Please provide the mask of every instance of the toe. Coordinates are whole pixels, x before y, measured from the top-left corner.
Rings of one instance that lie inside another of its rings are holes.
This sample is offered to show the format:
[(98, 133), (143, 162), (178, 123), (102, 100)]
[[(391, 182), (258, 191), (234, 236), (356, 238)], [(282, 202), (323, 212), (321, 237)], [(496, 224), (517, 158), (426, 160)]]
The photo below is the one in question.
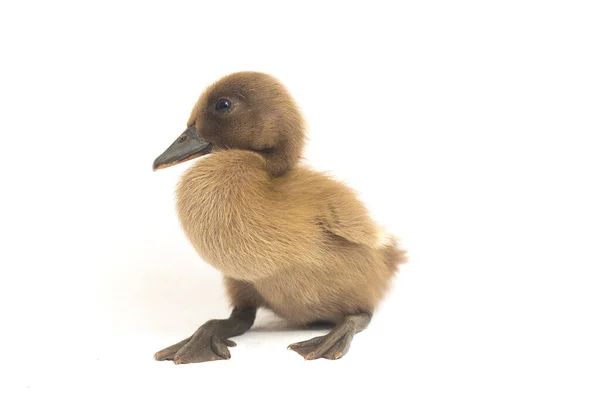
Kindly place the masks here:
[(224, 358), (213, 352), (211, 348), (207, 348), (199, 351), (192, 351), (190, 350), (182, 352), (179, 352), (175, 355), (173, 360), (175, 364), (185, 364), (206, 362), (209, 361), (221, 360)]
[(289, 347), (290, 349), (294, 351), (301, 356), (306, 359), (306, 357), (310, 352), (313, 349), (311, 348), (301, 348)]
[(332, 360), (336, 360), (342, 358), (349, 350), (352, 339), (352, 337), (350, 334), (346, 334), (333, 345), (322, 357)]
[(321, 346), (313, 345), (314, 346), (291, 347), (291, 349), (300, 355), (306, 360), (312, 360), (320, 357), (327, 349)]
[(158, 352), (154, 354), (154, 359), (158, 361), (172, 361), (174, 357), (175, 353), (173, 353), (165, 354), (161, 352)]
[(170, 346), (154, 354), (154, 358), (159, 361), (172, 360), (176, 353), (188, 342), (190, 338), (186, 338), (188, 339), (185, 339), (180, 342)]
[(213, 336), (211, 340), (211, 347), (214, 353), (219, 356), (219, 357), (224, 359), (228, 359), (231, 357), (230, 352), (226, 344), (217, 337)]
[(317, 345), (321, 343), (325, 337), (326, 336), (319, 336), (308, 340), (295, 343), (294, 343), (288, 346), (288, 349), (290, 349), (294, 350), (308, 347)]
[(334, 346), (323, 354), (323, 358), (327, 359), (332, 360), (336, 359), (337, 351), (337, 350)]

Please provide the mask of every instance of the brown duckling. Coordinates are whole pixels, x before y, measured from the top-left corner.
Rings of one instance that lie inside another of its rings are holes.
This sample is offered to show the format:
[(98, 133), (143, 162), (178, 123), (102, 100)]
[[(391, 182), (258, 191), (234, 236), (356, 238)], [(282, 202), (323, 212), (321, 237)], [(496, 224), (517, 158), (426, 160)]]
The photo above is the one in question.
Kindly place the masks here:
[(366, 208), (351, 189), (327, 176), (299, 164), (305, 140), (305, 123), (294, 100), (284, 86), (272, 76), (256, 72), (239, 72), (224, 77), (207, 88), (193, 108), (185, 130), (166, 151), (153, 162), (154, 170), (211, 154), (199, 160), (183, 174), (176, 190), (177, 213), (185, 234), (201, 258), (222, 272), (227, 293), (233, 309), (228, 319), (207, 321), (190, 337), (155, 354), (156, 360), (172, 360), (178, 364), (230, 358), (228, 347), (235, 345), (229, 338), (243, 334), (253, 326), (257, 309), (263, 307), (300, 326), (324, 321), (334, 326), (329, 334), (289, 346), (306, 359), (339, 359), (347, 353), (354, 334), (366, 328), (375, 309), (384, 296), (399, 265), (405, 262), (405, 253), (389, 235), (371, 219)]

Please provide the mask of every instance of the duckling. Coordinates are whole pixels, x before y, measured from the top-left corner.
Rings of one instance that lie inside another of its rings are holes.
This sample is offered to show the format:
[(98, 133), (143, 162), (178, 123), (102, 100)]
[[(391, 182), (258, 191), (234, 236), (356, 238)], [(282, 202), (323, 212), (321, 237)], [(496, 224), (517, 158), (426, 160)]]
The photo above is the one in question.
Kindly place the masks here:
[(232, 310), (228, 319), (213, 319), (205, 323), (191, 336), (156, 353), (155, 360), (170, 360), (177, 364), (193, 363), (230, 358), (231, 337), (239, 336), (252, 328), (258, 308), (268, 309), (297, 326), (310, 326), (316, 323), (326, 323), (333, 327), (328, 334), (288, 346), (306, 359), (338, 359), (347, 354), (354, 335), (367, 327), (377, 306), (382, 300), (400, 265), (406, 262), (406, 253), (395, 238), (372, 220), (366, 208), (351, 188), (322, 173), (299, 164), (306, 139), (304, 119), (295, 101), (285, 86), (273, 76), (260, 72), (237, 72), (225, 76), (208, 87), (193, 107), (185, 131), (153, 162), (153, 171), (200, 157), (182, 176), (176, 188), (176, 210), (183, 231), (199, 256), (222, 273)]

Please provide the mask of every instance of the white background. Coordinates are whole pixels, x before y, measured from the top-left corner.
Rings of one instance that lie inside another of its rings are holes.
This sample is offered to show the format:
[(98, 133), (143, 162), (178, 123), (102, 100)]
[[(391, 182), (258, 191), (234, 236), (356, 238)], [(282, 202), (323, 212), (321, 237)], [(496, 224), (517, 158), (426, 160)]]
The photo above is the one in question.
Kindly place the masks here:
[[(124, 397), (234, 398), (238, 396), (286, 398), (336, 398), (352, 394), (381, 398), (426, 399), (566, 398), (589, 399), (600, 397), (599, 256), (600, 13), (595, 1), (459, 1), (279, 3), (217, 1), (204, 2), (2, 2), (0, 9), (1, 317), (0, 398), (46, 398), (53, 393), (67, 398)], [(357, 189), (376, 217), (405, 242), (411, 257), (368, 330), (356, 336), (349, 354), (340, 361), (305, 361), (285, 346), (322, 333), (292, 331), (268, 313), (261, 313), (254, 330), (238, 339), (229, 361), (180, 366), (152, 360), (154, 352), (191, 334), (205, 319), (227, 317), (228, 309), (218, 273), (198, 258), (181, 233), (174, 211), (173, 189), (186, 164), (153, 173), (150, 163), (181, 133), (194, 102), (205, 86), (226, 73), (255, 69), (278, 76), (296, 96), (311, 128), (306, 160), (317, 169), (330, 171)]]

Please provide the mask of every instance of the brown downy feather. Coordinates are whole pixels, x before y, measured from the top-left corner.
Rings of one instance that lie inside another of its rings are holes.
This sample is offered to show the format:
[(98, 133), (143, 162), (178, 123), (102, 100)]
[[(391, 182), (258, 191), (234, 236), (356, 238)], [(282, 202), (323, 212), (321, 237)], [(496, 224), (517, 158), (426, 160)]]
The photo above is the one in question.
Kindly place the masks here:
[[(406, 262), (405, 253), (397, 246), (396, 241), (373, 222), (364, 206), (350, 188), (325, 175), (298, 164), (305, 139), (303, 120), (291, 96), (279, 82), (269, 75), (252, 72), (244, 72), (230, 75), (213, 84), (205, 91), (196, 104), (187, 125), (194, 125), (201, 136), (214, 145), (214, 153), (200, 159), (184, 173), (177, 188), (177, 209), (183, 230), (200, 256), (224, 274), (226, 289), (232, 305), (266, 307), (288, 320), (302, 324), (317, 320), (339, 321), (346, 315), (361, 312), (373, 312), (385, 294), (399, 264)], [(222, 98), (231, 98), (235, 105), (225, 116), (213, 112), (214, 103)]]

